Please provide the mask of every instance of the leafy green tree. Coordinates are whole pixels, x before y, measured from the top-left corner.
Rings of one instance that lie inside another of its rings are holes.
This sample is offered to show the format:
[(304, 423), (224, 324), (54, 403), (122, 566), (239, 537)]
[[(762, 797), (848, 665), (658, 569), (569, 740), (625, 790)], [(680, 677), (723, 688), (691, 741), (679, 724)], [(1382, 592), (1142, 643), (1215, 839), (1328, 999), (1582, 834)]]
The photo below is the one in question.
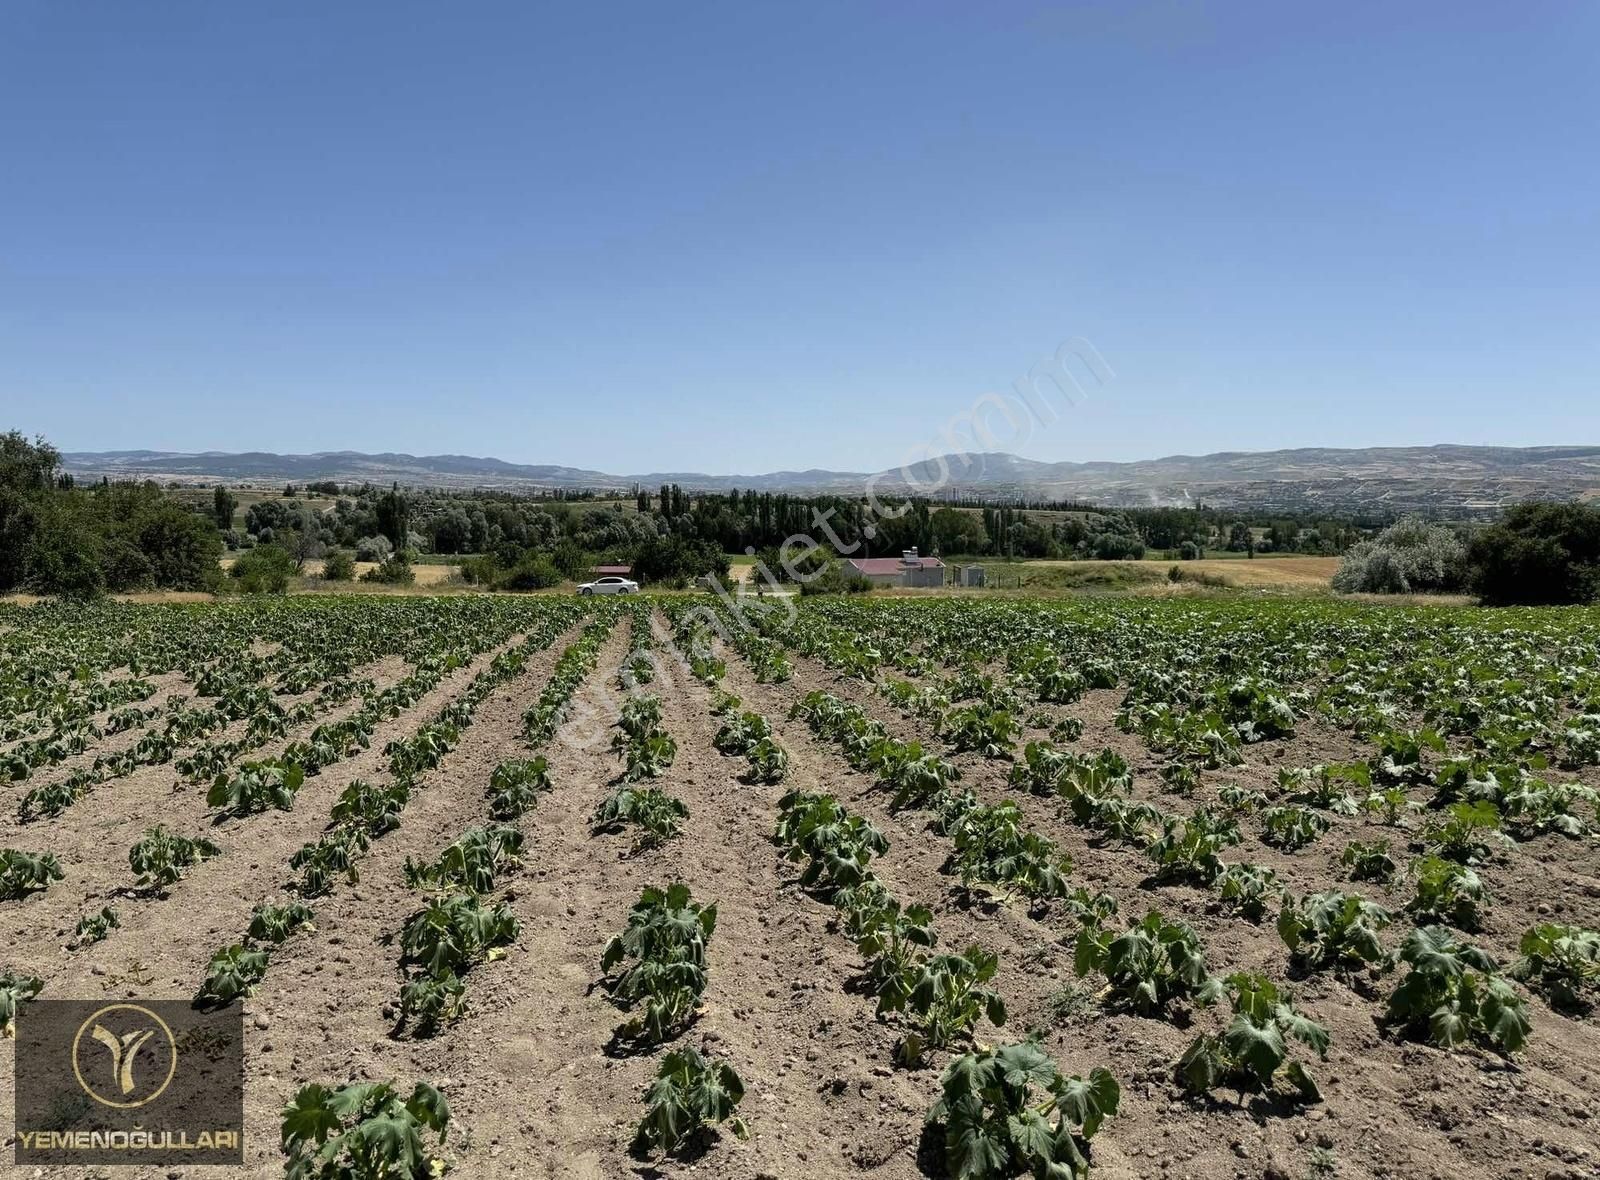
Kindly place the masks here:
[(219, 485), (214, 489), (213, 500), (213, 513), (219, 529), (225, 531), (232, 528), (233, 517), (238, 505), (237, 498), (224, 485)]
[(1600, 599), (1600, 509), (1581, 504), (1530, 503), (1514, 506), (1499, 522), (1475, 536), (1467, 552), (1473, 586), (1486, 605), (1586, 604)]
[(379, 498), (376, 508), (377, 525), (379, 530), (396, 549), (405, 549), (408, 544), (410, 528), (410, 507), (406, 494), (399, 489), (396, 482), (389, 492)]

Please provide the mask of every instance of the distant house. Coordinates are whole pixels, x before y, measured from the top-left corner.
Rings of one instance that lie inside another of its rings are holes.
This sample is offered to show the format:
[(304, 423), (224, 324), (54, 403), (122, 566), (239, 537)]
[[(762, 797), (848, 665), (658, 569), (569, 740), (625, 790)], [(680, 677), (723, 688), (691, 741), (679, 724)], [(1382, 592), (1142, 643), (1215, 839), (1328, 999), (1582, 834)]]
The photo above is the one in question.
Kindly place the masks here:
[(945, 579), (945, 565), (938, 557), (920, 557), (916, 549), (909, 549), (897, 558), (868, 558), (846, 559), (846, 571), (864, 576), (877, 585), (926, 588), (943, 586)]
[(602, 564), (592, 567), (590, 572), (597, 577), (612, 576), (627, 577), (631, 576), (632, 568), (630, 564), (624, 563), (620, 564)]

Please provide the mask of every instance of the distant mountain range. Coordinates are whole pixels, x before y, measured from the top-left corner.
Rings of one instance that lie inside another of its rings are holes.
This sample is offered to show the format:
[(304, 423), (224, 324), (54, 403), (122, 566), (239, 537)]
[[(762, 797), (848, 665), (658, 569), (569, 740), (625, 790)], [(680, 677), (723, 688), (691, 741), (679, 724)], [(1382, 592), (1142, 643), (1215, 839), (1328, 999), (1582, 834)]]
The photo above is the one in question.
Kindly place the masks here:
[(1410, 511), (1479, 516), (1524, 498), (1600, 499), (1600, 446), (1514, 448), (1440, 445), (1424, 447), (1344, 449), (1316, 448), (1171, 457), (1131, 462), (1042, 462), (1001, 453), (950, 456), (876, 474), (815, 469), (738, 476), (668, 471), (623, 476), (565, 466), (517, 464), (494, 458), (343, 451), (293, 455), (253, 452), (176, 453), (146, 450), (63, 454), (63, 467), (80, 477), (145, 478), (183, 483), (394, 482), (417, 487), (622, 491), (674, 482), (690, 490), (751, 490), (861, 494), (871, 479), (882, 493), (911, 490), (995, 499), (1076, 499), (1108, 506), (1191, 506), (1199, 502), (1262, 509), (1389, 513)]

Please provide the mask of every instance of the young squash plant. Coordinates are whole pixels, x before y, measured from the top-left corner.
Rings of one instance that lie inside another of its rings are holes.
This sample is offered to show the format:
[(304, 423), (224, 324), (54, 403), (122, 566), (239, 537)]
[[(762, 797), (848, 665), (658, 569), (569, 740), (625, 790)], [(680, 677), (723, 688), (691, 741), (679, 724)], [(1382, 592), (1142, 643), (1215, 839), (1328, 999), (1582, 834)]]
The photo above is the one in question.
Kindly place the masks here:
[(1109, 1071), (1098, 1067), (1086, 1078), (1064, 1075), (1035, 1039), (957, 1057), (947, 1065), (941, 1079), (941, 1096), (928, 1113), (927, 1124), (943, 1131), (944, 1174), (952, 1180), (1005, 1180), (1022, 1174), (1049, 1180), (1082, 1180), (1090, 1170), (1090, 1141), (1106, 1119), (1118, 1113), (1121, 1089)]
[(1282, 995), (1271, 981), (1257, 973), (1234, 973), (1224, 983), (1235, 1014), (1232, 1024), (1221, 1035), (1203, 1034), (1194, 1041), (1177, 1064), (1180, 1081), (1193, 1093), (1206, 1093), (1221, 1085), (1230, 1085), (1241, 1091), (1268, 1092), (1281, 1085), (1295, 1099), (1305, 1102), (1320, 1102), (1321, 1092), (1303, 1064), (1289, 1055), (1289, 1040), (1298, 1040), (1325, 1060), (1329, 1039), (1328, 1030), (1297, 1011), (1288, 995)]
[(1142, 1015), (1165, 1018), (1172, 1003), (1183, 1000), (1199, 1006), (1207, 1006), (1223, 995), (1222, 981), (1209, 973), (1198, 935), (1186, 924), (1165, 919), (1158, 911), (1151, 911), (1137, 924), (1116, 936), (1097, 923), (1084, 923), (1076, 938), (1074, 969), (1080, 979), (1095, 970), (1106, 975), (1110, 999)]
[(418, 966), (421, 970), (401, 987), (400, 1023), (414, 1019), (420, 1034), (429, 1035), (443, 1024), (456, 1020), (464, 1009), (464, 984), (461, 979), (476, 963), (500, 959), (519, 931), (519, 923), (505, 903), (488, 906), (473, 892), (461, 892), (433, 897), (423, 909), (407, 919), (401, 931), (402, 963)]
[(281, 1142), (286, 1157), (285, 1180), (434, 1180), (445, 1171), (445, 1163), (424, 1140), (436, 1133), (438, 1149), (443, 1147), (451, 1114), (444, 1096), (430, 1085), (418, 1083), (404, 1101), (391, 1083), (362, 1082), (331, 1089), (315, 1082), (299, 1089), (293, 1103), (282, 1112)]
[(1383, 789), (1370, 791), (1362, 801), (1362, 807), (1386, 826), (1395, 827), (1404, 826), (1406, 817), (1419, 809), (1421, 805), (1411, 800), (1403, 788), (1395, 785)]
[(625, 929), (605, 944), (600, 967), (609, 975), (620, 965), (628, 965), (608, 981), (611, 996), (626, 1008), (643, 1007), (618, 1031), (621, 1038), (651, 1044), (662, 1043), (684, 1027), (693, 1016), (706, 983), (706, 949), (717, 923), (717, 905), (694, 903), (688, 885), (677, 881), (665, 888), (646, 888), (630, 911)]
[(224, 1006), (234, 999), (253, 995), (269, 967), (270, 955), (267, 950), (247, 948), (239, 943), (219, 950), (211, 957), (205, 979), (194, 1001), (196, 1007)]
[(679, 834), (679, 821), (689, 816), (689, 809), (682, 801), (660, 789), (623, 785), (602, 801), (595, 811), (592, 822), (596, 832), (613, 832), (622, 830), (630, 822), (640, 829), (634, 844), (638, 850), (656, 847)]
[(1237, 817), (1256, 813), (1267, 806), (1268, 798), (1265, 793), (1234, 784), (1227, 784), (1218, 788), (1218, 798), (1223, 808), (1230, 814)]
[(1339, 863), (1348, 870), (1351, 880), (1388, 884), (1393, 881), (1398, 866), (1389, 852), (1390, 846), (1387, 840), (1366, 841), (1350, 841), (1342, 851)]
[(255, 906), (247, 932), (249, 938), (255, 942), (279, 945), (298, 931), (315, 931), (313, 910), (301, 902), (291, 902), (283, 905), (266, 904)]
[(1291, 953), (1291, 960), (1297, 967), (1307, 970), (1327, 969), (1356, 970), (1367, 964), (1380, 963), (1386, 958), (1378, 934), (1392, 922), (1391, 912), (1368, 901), (1360, 895), (1331, 891), (1295, 898), (1285, 895), (1277, 922), (1277, 931)]
[(927, 1048), (942, 1048), (969, 1036), (982, 1014), (996, 1027), (1004, 1026), (1007, 1014), (1002, 996), (987, 985), (998, 971), (999, 957), (974, 945), (961, 954), (950, 953), (918, 957), (892, 985), (879, 993), (879, 1012), (900, 1011), (909, 1017), (915, 1028), (904, 1035), (896, 1048), (896, 1061), (910, 1068), (920, 1064)]
[(346, 824), (334, 827), (315, 842), (305, 844), (290, 857), (290, 868), (301, 872), (301, 879), (296, 888), (303, 897), (315, 897), (324, 895), (331, 891), (335, 880), (341, 877), (353, 886), (359, 879), (357, 859), (370, 848), (370, 839), (364, 827)]
[(1466, 865), (1482, 863), (1491, 857), (1494, 852), (1512, 843), (1502, 830), (1502, 818), (1498, 808), (1486, 799), (1474, 802), (1459, 802), (1448, 805), (1443, 814), (1431, 818), (1424, 826), (1422, 835), (1424, 843), (1431, 854)]
[(1401, 948), (1399, 959), (1410, 967), (1407, 975), (1396, 987), (1388, 1002), (1387, 1019), (1403, 1030), (1446, 1049), (1465, 1044), (1476, 1044), (1509, 1055), (1523, 1048), (1531, 1027), (1525, 1004), (1512, 985), (1498, 973), (1496, 962), (1484, 951), (1460, 942), (1451, 931), (1441, 926), (1422, 926), (1413, 931)]
[(1225, 849), (1239, 844), (1242, 838), (1236, 823), (1213, 814), (1202, 806), (1191, 817), (1163, 816), (1161, 835), (1147, 846), (1146, 853), (1157, 865), (1155, 879), (1159, 882), (1187, 882), (1199, 885), (1211, 885), (1226, 870), (1219, 854)]
[(525, 838), (518, 828), (505, 825), (492, 825), (487, 828), (471, 828), (445, 849), (433, 864), (416, 864), (408, 856), (403, 867), (404, 880), (410, 888), (436, 891), (463, 888), (478, 894), (487, 894), (494, 890), (497, 877), (520, 864), (519, 854)]
[(909, 990), (908, 982), (923, 950), (932, 948), (938, 939), (931, 925), (932, 912), (923, 906), (902, 906), (875, 877), (869, 876), (858, 885), (839, 891), (834, 898), (842, 931), (856, 942), (857, 948), (867, 962), (865, 982), (880, 1002), (880, 1014), (902, 1003)]
[(226, 771), (215, 778), (206, 796), (207, 806), (220, 809), (227, 814), (240, 817), (274, 808), (286, 811), (292, 809), (294, 799), (305, 778), (305, 771), (298, 763), (279, 760), (244, 762), (231, 776)]
[(190, 838), (170, 833), (161, 824), (149, 830), (129, 851), (129, 863), (132, 871), (137, 874), (136, 888), (162, 892), (182, 878), (186, 869), (222, 853), (220, 847), (205, 838)]
[(974, 806), (945, 830), (956, 847), (946, 862), (945, 871), (958, 873), (964, 888), (983, 887), (1003, 898), (1016, 893), (1035, 901), (1061, 896), (1067, 892), (1066, 877), (1071, 871), (1071, 860), (1051, 841), (1026, 827), (1022, 811), (1006, 800), (994, 806)]
[(893, 792), (889, 807), (893, 811), (930, 806), (961, 778), (960, 771), (952, 762), (924, 749), (920, 743), (888, 740), (873, 752), (871, 768), (881, 782)]
[(514, 759), (501, 762), (491, 774), (488, 791), (491, 803), (491, 811), (495, 819), (505, 821), (517, 819), (533, 807), (539, 794), (552, 789), (547, 758), (542, 755), (528, 759)]
[(116, 911), (110, 906), (105, 906), (98, 913), (81, 916), (76, 925), (70, 947), (77, 949), (104, 940), (112, 929), (120, 927), (120, 920)]
[(801, 887), (829, 900), (840, 890), (861, 884), (867, 877), (871, 858), (888, 850), (889, 843), (882, 833), (864, 818), (847, 812), (833, 796), (794, 790), (785, 795), (779, 802), (779, 817), (774, 836), (775, 841), (786, 850), (789, 861), (805, 864), (798, 881)]
[(44, 987), (43, 979), (7, 972), (0, 972), (0, 1035), (8, 1037), (13, 1035), (13, 1023), (19, 1007), (36, 996)]
[(1016, 740), (1021, 734), (1021, 725), (1009, 711), (978, 704), (950, 711), (944, 718), (940, 731), (958, 751), (976, 751), (986, 758), (1009, 758)]
[(719, 729), (712, 742), (719, 752), (729, 755), (745, 755), (760, 741), (771, 737), (771, 726), (763, 715), (747, 711), (728, 718)]
[(633, 1137), (633, 1154), (645, 1159), (657, 1153), (671, 1154), (703, 1135), (711, 1128), (726, 1122), (737, 1139), (748, 1139), (748, 1126), (735, 1113), (744, 1095), (744, 1084), (735, 1070), (725, 1062), (706, 1058), (690, 1045), (663, 1056), (656, 1078), (644, 1093), (646, 1112)]
[(398, 828), (400, 824), (400, 814), (409, 802), (410, 788), (404, 783), (398, 782), (386, 787), (377, 786), (358, 779), (348, 783), (331, 809), (330, 818), (334, 824), (358, 827), (375, 837)]
[(34, 853), (13, 849), (0, 849), (0, 899), (8, 900), (19, 899), (31, 893), (46, 890), (52, 883), (64, 879), (65, 873), (55, 855), (51, 853)]
[(782, 782), (789, 773), (789, 754), (771, 735), (759, 739), (747, 752), (749, 766), (746, 777), (749, 782), (772, 785)]
[(1280, 905), (1285, 893), (1285, 888), (1273, 870), (1253, 863), (1240, 863), (1226, 866), (1214, 882), (1221, 908), (1253, 922), (1259, 921), (1273, 906)]
[(1406, 908), (1421, 924), (1447, 924), (1466, 931), (1476, 930), (1480, 925), (1482, 910), (1489, 905), (1489, 895), (1477, 873), (1467, 865), (1435, 856), (1426, 856), (1414, 862), (1408, 872), (1414, 884), (1414, 896)]
[(1512, 978), (1524, 983), (1545, 995), (1553, 1007), (1566, 1012), (1583, 1013), (1592, 1007), (1590, 996), (1600, 990), (1600, 932), (1558, 924), (1545, 924), (1531, 928), (1523, 934), (1519, 946), (1519, 956), (1506, 972)]
[(1330, 829), (1330, 822), (1317, 812), (1301, 806), (1285, 805), (1270, 808), (1263, 813), (1264, 834), (1263, 839), (1266, 843), (1293, 853), (1313, 843)]
[(1372, 781), (1370, 768), (1364, 763), (1321, 764), (1308, 768), (1284, 769), (1279, 772), (1278, 783), (1280, 789), (1288, 791), (1287, 803), (1307, 806), (1341, 815), (1352, 816), (1358, 813), (1360, 804), (1349, 788), (1360, 789), (1363, 799), (1370, 790)]

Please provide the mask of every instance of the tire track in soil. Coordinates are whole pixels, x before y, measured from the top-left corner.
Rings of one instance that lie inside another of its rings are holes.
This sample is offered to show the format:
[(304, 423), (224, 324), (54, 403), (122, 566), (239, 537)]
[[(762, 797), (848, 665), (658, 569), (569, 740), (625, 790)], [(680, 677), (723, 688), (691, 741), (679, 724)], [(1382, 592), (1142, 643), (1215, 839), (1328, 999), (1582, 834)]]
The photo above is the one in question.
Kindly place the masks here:
[[(1314, 1068), (1327, 1100), (1299, 1116), (1269, 1115), (1231, 1105), (1191, 1103), (1173, 1085), (1172, 1066), (1198, 1031), (1220, 1027), (1215, 1014), (1197, 1013), (1192, 1028), (1105, 1012), (1091, 1002), (1063, 1022), (1051, 1014), (1050, 993), (1072, 979), (1070, 945), (1051, 949), (1055, 933), (1005, 906), (996, 916), (1013, 949), (979, 934), (976, 940), (1002, 956), (998, 987), (1010, 1007), (1009, 1038), (1030, 1027), (1057, 1028), (1045, 1045), (1070, 1072), (1106, 1063), (1124, 1084), (1123, 1111), (1097, 1139), (1096, 1175), (1179, 1175), (1263, 1175), (1304, 1170), (1310, 1144), (1329, 1142), (1337, 1148), (1341, 1175), (1446, 1177), (1460, 1172), (1513, 1176), (1534, 1139), (1555, 1145), (1555, 1157), (1592, 1159), (1593, 1077), (1600, 1060), (1600, 1029), (1553, 1013), (1537, 996), (1529, 1002), (1535, 1028), (1518, 1069), (1507, 1076), (1491, 1054), (1457, 1053), (1380, 1037), (1374, 1021), (1398, 975), (1378, 983), (1375, 995), (1362, 996), (1326, 972), (1290, 982), (1303, 1010), (1331, 1029), (1329, 1062)], [(1010, 798), (1024, 808), (1031, 826), (1054, 839), (1074, 860), (1073, 884), (1107, 889), (1121, 901), (1124, 924), (1153, 908), (1191, 923), (1201, 935), (1213, 971), (1260, 970), (1283, 982), (1288, 957), (1267, 916), (1259, 927), (1210, 910), (1210, 892), (1185, 886), (1143, 887), (1151, 867), (1138, 849), (1089, 844), (1086, 833), (1046, 800), (1021, 796), (1004, 785), (1008, 764), (968, 754), (953, 758), (984, 803)], [(767, 686), (781, 711), (810, 688), (823, 688), (859, 705), (895, 734), (944, 750), (925, 719), (903, 716), (867, 686), (790, 649), (796, 676), (785, 686)], [(909, 835), (883, 805), (883, 796), (862, 794), (850, 802), (891, 837), (885, 867), (898, 863), (908, 840), (934, 844), (937, 854), (917, 858), (923, 877), (947, 883), (943, 901), (930, 897), (942, 933), (952, 912), (981, 918), (981, 910), (961, 908), (949, 879), (935, 876), (950, 843), (920, 828), (923, 813), (907, 813), (920, 830)], [(1298, 888), (1297, 878), (1317, 878), (1314, 888), (1352, 888), (1335, 865), (1342, 827), (1296, 857), (1248, 841), (1235, 858), (1273, 865)], [(753, 678), (735, 652), (727, 652), (730, 679), (753, 687)], [(1071, 919), (1058, 913), (1051, 920), (1067, 936), (1076, 929)], [(1305, 862), (1313, 850), (1328, 860), (1320, 875)], [(1083, 1053), (1082, 1038), (1101, 1047)], [(1404, 898), (1380, 899), (1398, 909)], [(1243, 777), (1222, 770), (1215, 779)]]
[[(576, 626), (530, 657), (522, 676), (496, 690), (479, 708), (474, 724), (439, 768), (423, 776), (402, 816), (402, 827), (374, 841), (360, 865), (362, 883), (311, 901), (318, 932), (293, 937), (277, 949), (258, 996), (245, 1005), (275, 1032), (246, 1023), (246, 1169), (261, 1175), (282, 1175), (277, 1116), (298, 1082), (343, 1076), (344, 1065), (301, 1073), (286, 1045), (294, 1024), (317, 1022), (311, 1040), (320, 1054), (344, 1039), (356, 1015), (332, 998), (317, 1002), (316, 993), (346, 982), (398, 995), (397, 952), (374, 946), (378, 967), (356, 982), (351, 968), (351, 949), (362, 945), (340, 931), (347, 920), (363, 932), (374, 923), (397, 926), (415, 905), (399, 871), (407, 852), (424, 854), (455, 839), (475, 806), (485, 810), (489, 769), (478, 765), (520, 728), (520, 713), (547, 678), (557, 654), (578, 631)], [(123, 922), (107, 939), (74, 953), (62, 949), (63, 938), (11, 942), (49, 964), (29, 965), (12, 950), (5, 965), (30, 970), (46, 979), (45, 997), (151, 996), (191, 1000), (214, 951), (243, 937), (253, 906), (266, 899), (284, 899), (291, 855), (325, 828), (333, 801), (351, 779), (388, 777), (384, 744), (411, 733), (457, 694), (500, 653), (523, 642), (520, 633), (451, 672), (415, 705), (377, 728), (370, 747), (306, 780), (290, 812), (269, 811), (207, 831), (224, 849), (223, 855), (191, 868), (165, 900), (133, 896), (110, 898)], [(238, 1167), (182, 1169), (185, 1176), (238, 1177)], [(3, 1126), (12, 1133), (9, 1093), (0, 1092)], [(167, 1176), (167, 1169), (127, 1171), (128, 1176)], [(362, 901), (389, 886), (388, 902)], [(80, 904), (95, 909), (107, 899), (93, 896)], [(371, 1003), (371, 1017), (388, 1029), (377, 1013), (381, 998)], [(76, 1170), (53, 1169), (42, 1174), (79, 1176)]]

